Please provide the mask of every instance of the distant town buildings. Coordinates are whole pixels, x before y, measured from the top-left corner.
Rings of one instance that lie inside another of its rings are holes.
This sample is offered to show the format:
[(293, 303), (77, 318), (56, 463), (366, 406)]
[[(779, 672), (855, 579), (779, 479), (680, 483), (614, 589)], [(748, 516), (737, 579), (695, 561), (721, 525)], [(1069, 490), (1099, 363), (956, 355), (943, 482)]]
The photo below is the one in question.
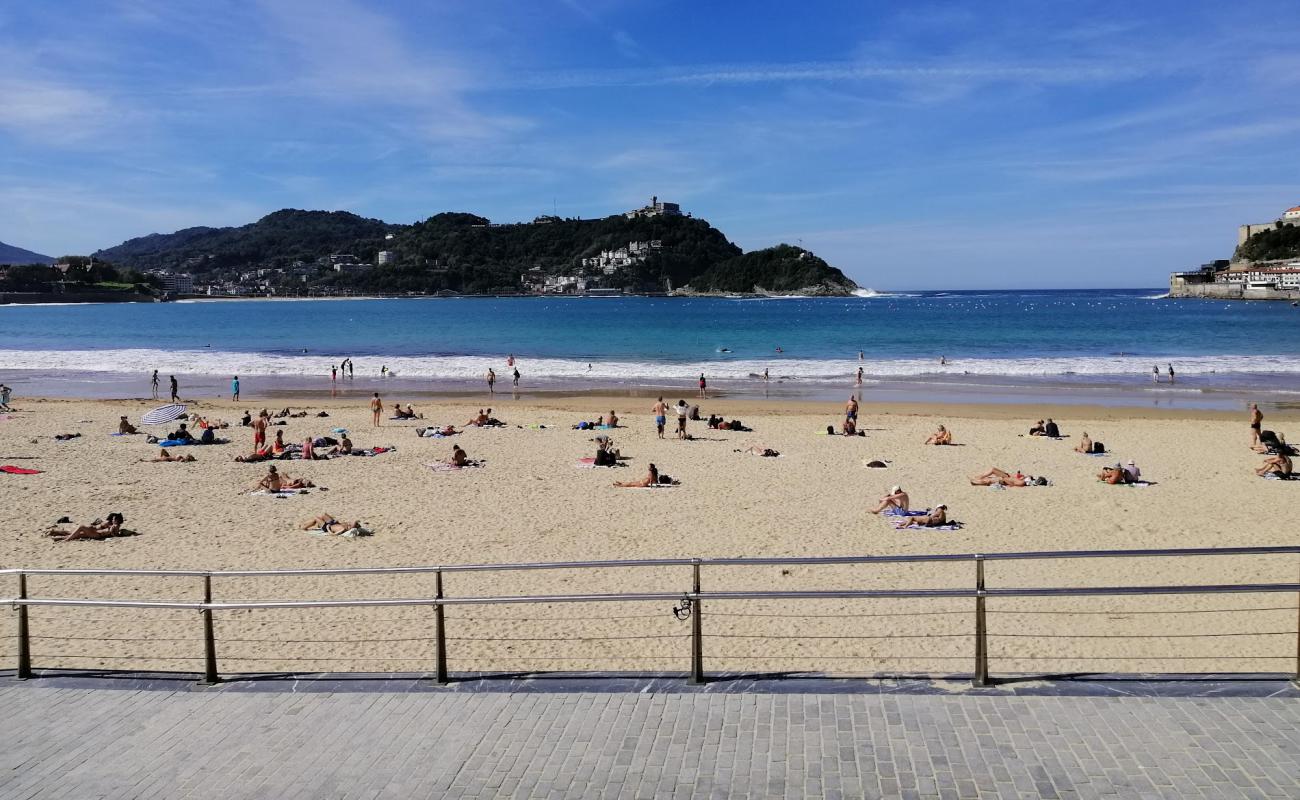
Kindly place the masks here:
[(162, 290), (169, 295), (194, 294), (194, 280), (192, 275), (188, 273), (161, 272), (158, 276), (162, 282)]
[(385, 266), (394, 263), (396, 254), (392, 251), (386, 250), (378, 251), (377, 260), (377, 266)]
[(656, 196), (652, 196), (650, 204), (642, 208), (629, 211), (624, 214), (626, 218), (665, 216), (682, 216), (679, 204), (660, 201)]
[(652, 251), (660, 249), (663, 245), (660, 240), (630, 242), (626, 247), (613, 250), (603, 250), (598, 255), (581, 259), (581, 267), (600, 270), (606, 275), (613, 275), (620, 269), (628, 267), (645, 260)]
[(1242, 245), (1252, 236), (1261, 232), (1274, 229), (1283, 224), (1300, 224), (1300, 205), (1286, 210), (1274, 222), (1245, 224), (1238, 227), (1238, 246)]
[[(1176, 297), (1206, 297), (1220, 299), (1247, 299), (1264, 300), (1271, 299), (1300, 300), (1300, 259), (1285, 258), (1264, 261), (1234, 260), (1219, 260), (1201, 265), (1200, 269), (1173, 273), (1170, 278), (1170, 295)], [(1274, 222), (1240, 225), (1238, 233), (1238, 248), (1253, 235), (1285, 226), (1300, 225), (1300, 205), (1285, 210)]]

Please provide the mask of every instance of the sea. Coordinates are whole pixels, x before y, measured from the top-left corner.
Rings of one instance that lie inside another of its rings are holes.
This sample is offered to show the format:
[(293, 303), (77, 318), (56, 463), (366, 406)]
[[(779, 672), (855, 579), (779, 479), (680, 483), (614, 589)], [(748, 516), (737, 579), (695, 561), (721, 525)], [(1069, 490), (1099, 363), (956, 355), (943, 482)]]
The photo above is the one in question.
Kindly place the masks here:
[[(689, 391), (702, 373), (716, 392), (756, 397), (837, 399), (860, 389), (864, 399), (952, 402), (1044, 402), (1233, 409), (1253, 400), (1278, 407), (1300, 405), (1300, 309), (1283, 302), (1237, 302), (1169, 298), (1160, 290), (1104, 290), (860, 292), (845, 298), (508, 297), (274, 300), (201, 300), (146, 304), (0, 305), (0, 379), (21, 396), (147, 397), (149, 371), (178, 376), (184, 395), (218, 397), (239, 374), (245, 396), (323, 391), (361, 394), (381, 388), (406, 395), (482, 391), (489, 366), (498, 373), (497, 391), (512, 392), (510, 356), (521, 373), (519, 393)], [(356, 378), (331, 381), (331, 367), (351, 358)], [(1176, 381), (1163, 374), (1173, 365)]]

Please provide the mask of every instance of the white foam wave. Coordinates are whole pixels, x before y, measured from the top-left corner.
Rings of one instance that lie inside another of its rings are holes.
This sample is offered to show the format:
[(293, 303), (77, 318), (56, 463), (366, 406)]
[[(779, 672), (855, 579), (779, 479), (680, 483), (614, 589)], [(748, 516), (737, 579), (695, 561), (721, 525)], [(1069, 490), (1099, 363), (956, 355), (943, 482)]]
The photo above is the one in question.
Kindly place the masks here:
[[(10, 369), (47, 371), (132, 373), (158, 369), (162, 374), (328, 376), (332, 362), (328, 356), (231, 352), (214, 350), (174, 351), (146, 349), (42, 351), (0, 350), (0, 366)], [(520, 358), (518, 367), (531, 379), (679, 380), (695, 378), (701, 371), (716, 379), (746, 379), (768, 370), (771, 376), (816, 381), (841, 381), (855, 373), (859, 363), (854, 359), (689, 360), (667, 361), (617, 360), (590, 361), (572, 358)], [(991, 376), (1032, 377), (1147, 376), (1154, 357), (1106, 356), (955, 359), (942, 366), (931, 359), (902, 359), (870, 361), (864, 365), (871, 378)], [(503, 373), (507, 368), (499, 357), (467, 356), (375, 356), (354, 358), (358, 374), (378, 376), (383, 365), (407, 378), (479, 380), (490, 365)], [(1300, 374), (1300, 356), (1272, 355), (1224, 355), (1173, 359), (1181, 376), (1215, 373), (1242, 374)]]
[(1171, 296), (1167, 292), (1165, 293), (1147, 296), (1142, 297), (1142, 299), (1156, 300), (1161, 299), (1167, 299)]

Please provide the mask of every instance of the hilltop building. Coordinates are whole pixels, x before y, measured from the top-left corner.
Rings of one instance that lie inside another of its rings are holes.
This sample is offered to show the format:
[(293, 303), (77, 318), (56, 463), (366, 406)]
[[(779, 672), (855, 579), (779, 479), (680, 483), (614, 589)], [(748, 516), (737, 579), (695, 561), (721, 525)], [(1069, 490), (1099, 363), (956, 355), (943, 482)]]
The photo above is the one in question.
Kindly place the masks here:
[(1276, 228), (1283, 224), (1300, 224), (1300, 205), (1285, 210), (1275, 221), (1264, 223), (1256, 223), (1240, 225), (1238, 231), (1238, 246), (1242, 245), (1252, 236), (1258, 233)]
[[(1223, 259), (1203, 264), (1199, 269), (1172, 273), (1170, 277), (1170, 297), (1197, 297), (1221, 299), (1274, 300), (1300, 300), (1300, 258), (1283, 258), (1269, 261), (1230, 260)], [(1240, 225), (1238, 235), (1238, 249), (1253, 235), (1285, 226), (1300, 225), (1300, 205), (1285, 210), (1274, 222)]]
[(657, 196), (652, 196), (650, 204), (644, 207), (626, 212), (624, 216), (630, 219), (641, 217), (672, 216), (683, 216), (679, 204), (659, 201)]

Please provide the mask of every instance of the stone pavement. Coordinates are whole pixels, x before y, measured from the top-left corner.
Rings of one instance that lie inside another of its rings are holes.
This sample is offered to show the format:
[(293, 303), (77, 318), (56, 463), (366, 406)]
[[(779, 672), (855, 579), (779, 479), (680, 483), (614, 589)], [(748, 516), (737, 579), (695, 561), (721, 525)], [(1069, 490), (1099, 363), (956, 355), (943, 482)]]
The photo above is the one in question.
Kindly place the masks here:
[(41, 687), (36, 683), (0, 685), (0, 798), (296, 798), (553, 797), (630, 798), (795, 797), (1300, 798), (1300, 703), (1293, 697), (1214, 698), (848, 694), (252, 692)]

